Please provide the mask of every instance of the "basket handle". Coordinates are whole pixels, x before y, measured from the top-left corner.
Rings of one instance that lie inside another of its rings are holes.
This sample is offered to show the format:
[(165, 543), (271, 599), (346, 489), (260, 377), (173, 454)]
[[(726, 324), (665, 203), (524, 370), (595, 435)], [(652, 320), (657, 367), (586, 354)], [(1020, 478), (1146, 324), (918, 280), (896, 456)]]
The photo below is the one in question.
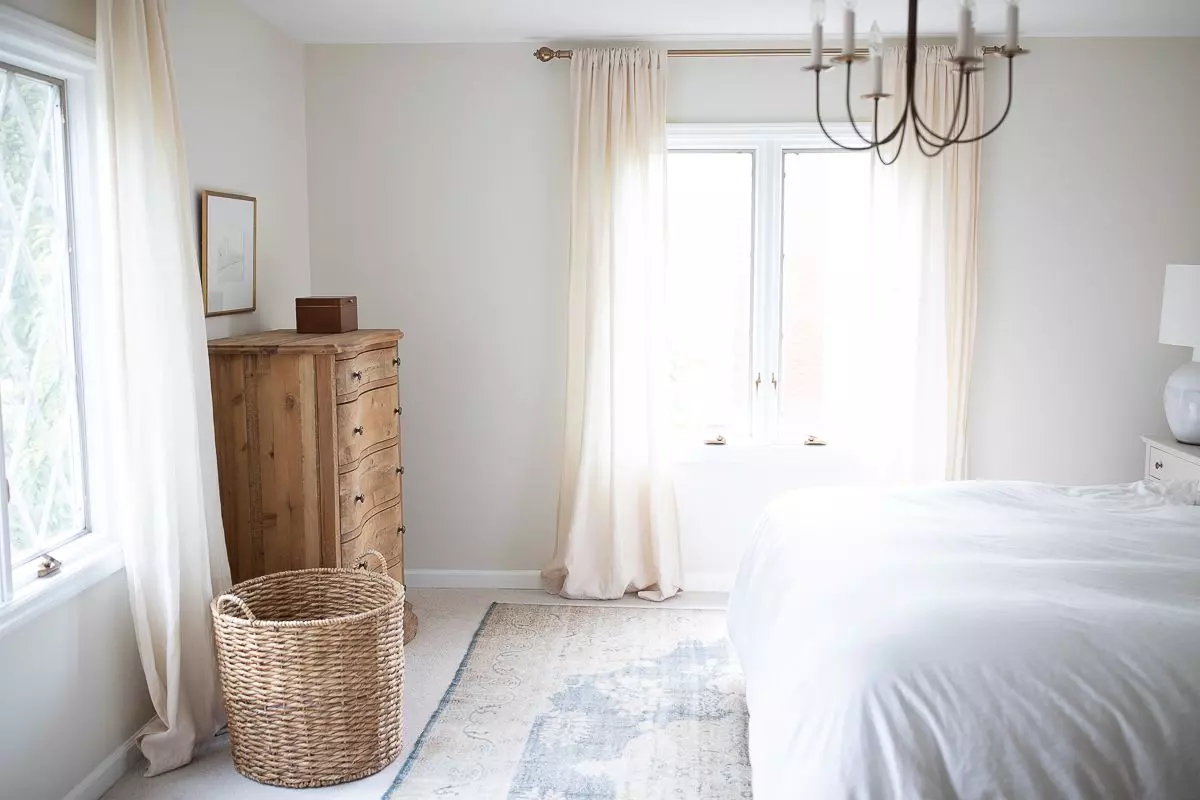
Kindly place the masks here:
[(246, 603), (240, 598), (232, 594), (224, 594), (216, 598), (215, 604), (219, 613), (227, 613), (222, 610), (222, 606), (227, 603), (232, 604), (236, 610), (241, 612), (248, 620), (255, 622), (256, 618)]
[(356, 565), (360, 569), (367, 569), (367, 557), (373, 555), (378, 559), (382, 566), (379, 572), (386, 574), (388, 569), (388, 563), (385, 557), (377, 550), (371, 549), (364, 552), (359, 558)]

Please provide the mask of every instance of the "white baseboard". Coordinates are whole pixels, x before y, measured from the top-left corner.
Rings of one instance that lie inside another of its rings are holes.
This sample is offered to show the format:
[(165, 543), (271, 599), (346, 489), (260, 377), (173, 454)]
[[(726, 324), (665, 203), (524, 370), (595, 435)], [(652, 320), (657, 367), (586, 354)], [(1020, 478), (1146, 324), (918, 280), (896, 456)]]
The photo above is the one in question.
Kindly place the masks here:
[[(408, 569), (405, 574), (408, 588), (517, 589), (542, 589), (540, 572), (536, 570), (452, 570)], [(688, 573), (684, 580), (685, 591), (727, 593), (732, 589), (735, 573)]]
[(410, 588), (461, 588), (484, 589), (542, 589), (540, 571), (536, 570), (453, 570), (407, 569), (405, 573), (406, 585)]
[(141, 729), (107, 757), (70, 792), (63, 800), (98, 800), (128, 771), (138, 762), (140, 755), (137, 742)]

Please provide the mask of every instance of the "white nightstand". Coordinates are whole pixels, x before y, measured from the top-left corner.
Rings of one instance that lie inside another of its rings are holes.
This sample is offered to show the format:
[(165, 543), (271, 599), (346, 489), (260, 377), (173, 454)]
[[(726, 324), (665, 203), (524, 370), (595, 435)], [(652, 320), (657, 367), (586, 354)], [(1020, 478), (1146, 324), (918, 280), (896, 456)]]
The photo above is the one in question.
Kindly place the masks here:
[(1142, 436), (1142, 439), (1146, 445), (1145, 468), (1145, 479), (1150, 480), (1187, 480), (1200, 481), (1200, 446), (1189, 445), (1180, 443), (1168, 436), (1159, 438)]

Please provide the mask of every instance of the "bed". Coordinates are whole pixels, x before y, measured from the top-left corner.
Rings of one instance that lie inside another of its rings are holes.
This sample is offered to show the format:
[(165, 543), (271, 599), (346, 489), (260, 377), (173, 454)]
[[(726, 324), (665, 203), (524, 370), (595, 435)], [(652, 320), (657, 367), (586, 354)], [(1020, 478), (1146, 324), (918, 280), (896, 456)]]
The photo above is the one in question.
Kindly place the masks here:
[(804, 490), (779, 498), (759, 522), (730, 597), (729, 632), (745, 671), (750, 719), (749, 742), (755, 800), (1002, 798), (1106, 800), (1200, 798), (1200, 484), (1151, 482), (1109, 487), (1065, 488), (1030, 483), (980, 482), (904, 490)]

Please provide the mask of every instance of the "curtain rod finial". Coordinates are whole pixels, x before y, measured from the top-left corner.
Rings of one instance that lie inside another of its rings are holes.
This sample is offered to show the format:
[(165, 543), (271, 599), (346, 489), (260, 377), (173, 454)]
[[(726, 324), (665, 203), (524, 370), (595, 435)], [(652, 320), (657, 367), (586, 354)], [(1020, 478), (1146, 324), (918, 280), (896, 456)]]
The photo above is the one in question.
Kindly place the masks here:
[(537, 49), (534, 53), (535, 57), (541, 62), (545, 63), (557, 58), (557, 51), (545, 46), (544, 46)]

